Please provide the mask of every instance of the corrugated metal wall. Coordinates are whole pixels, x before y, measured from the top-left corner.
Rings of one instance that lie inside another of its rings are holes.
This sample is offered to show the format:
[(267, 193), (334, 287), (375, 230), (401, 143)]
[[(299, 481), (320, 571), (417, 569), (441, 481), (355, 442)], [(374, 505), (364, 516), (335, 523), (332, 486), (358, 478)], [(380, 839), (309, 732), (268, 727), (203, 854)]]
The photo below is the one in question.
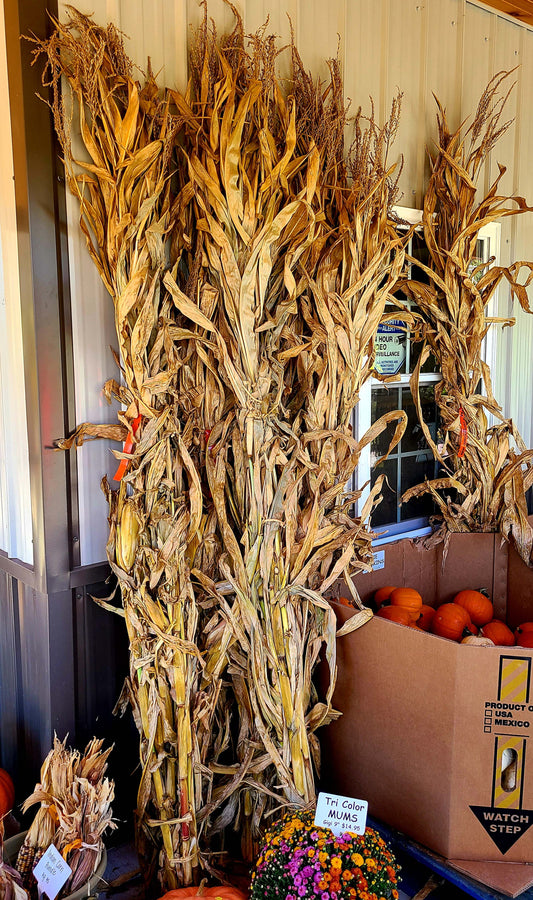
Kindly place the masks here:
[[(533, 68), (533, 31), (469, 0), (326, 0), (235, 0), (243, 15), (247, 31), (257, 30), (269, 17), (269, 29), (280, 35), (280, 44), (289, 41), (291, 19), (299, 51), (307, 67), (317, 75), (326, 76), (326, 59), (340, 52), (346, 92), (354, 107), (369, 108), (369, 95), (374, 98), (378, 118), (382, 121), (398, 88), (405, 94), (396, 148), (406, 159), (401, 179), (402, 206), (421, 207), (428, 170), (426, 148), (435, 134), (433, 91), (446, 107), (452, 127), (474, 111), (481, 92), (494, 72), (519, 66), (507, 113), (516, 120), (499, 144), (484, 176), (487, 187), (499, 161), (509, 166), (502, 186), (508, 192), (518, 192), (533, 202), (533, 173), (528, 150), (532, 146)], [(161, 83), (184, 88), (186, 81), (186, 51), (189, 29), (200, 21), (202, 9), (196, 0), (78, 0), (77, 6), (103, 24), (112, 21), (128, 35), (127, 50), (135, 62), (143, 67), (149, 55)], [(86, 253), (75, 249), (81, 239), (73, 221), (70, 236), (74, 317), (91, 308), (92, 340), (75, 345), (77, 408), (80, 421), (95, 415), (88, 398), (98, 390), (104, 377), (106, 348), (114, 341), (110, 316), (103, 310), (111, 303), (101, 287)], [(515, 419), (528, 446), (533, 445), (533, 427), (531, 405), (533, 320), (516, 307), (517, 327), (498, 336), (498, 370), (493, 373), (495, 393), (506, 413)], [(98, 496), (98, 480), (109, 464), (109, 449), (95, 444), (80, 451), (80, 510), (87, 509), (87, 516), (80, 521), (81, 563), (95, 562), (102, 558), (107, 526), (103, 501)], [(533, 258), (533, 214), (502, 222), (501, 260)], [(233, 16), (224, 0), (209, 0), (209, 13), (220, 31), (232, 27)], [(508, 315), (509, 299), (503, 290), (499, 299), (499, 313)], [(107, 358), (107, 377), (114, 374), (110, 353)]]

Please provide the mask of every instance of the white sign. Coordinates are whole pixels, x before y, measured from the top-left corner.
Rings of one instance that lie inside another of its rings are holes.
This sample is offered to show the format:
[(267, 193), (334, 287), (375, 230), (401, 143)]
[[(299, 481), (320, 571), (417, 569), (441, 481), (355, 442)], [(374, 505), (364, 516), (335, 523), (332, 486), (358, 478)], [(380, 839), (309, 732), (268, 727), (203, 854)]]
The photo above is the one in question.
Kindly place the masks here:
[(385, 568), (385, 551), (383, 550), (374, 551), (373, 571), (379, 570)]
[(68, 879), (72, 871), (55, 846), (51, 844), (39, 861), (33, 870), (33, 874), (37, 881), (38, 887), (40, 893), (45, 893), (50, 900), (54, 899)]
[(357, 834), (364, 834), (366, 826), (368, 807), (369, 802), (334, 794), (319, 792), (314, 822), (317, 827), (329, 828), (336, 836), (349, 832)]
[(396, 375), (401, 369), (406, 357), (406, 335), (405, 328), (397, 327), (402, 324), (397, 320), (391, 320), (388, 324), (383, 323), (378, 326), (374, 347), (375, 353), (374, 370), (380, 374), (387, 375)]

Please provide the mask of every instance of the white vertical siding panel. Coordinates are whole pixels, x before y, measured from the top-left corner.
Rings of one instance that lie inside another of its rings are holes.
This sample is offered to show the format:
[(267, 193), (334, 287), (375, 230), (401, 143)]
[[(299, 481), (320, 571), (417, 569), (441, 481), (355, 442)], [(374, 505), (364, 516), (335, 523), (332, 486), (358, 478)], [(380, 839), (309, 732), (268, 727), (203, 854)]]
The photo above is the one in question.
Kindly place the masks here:
[[(528, 446), (533, 447), (533, 405), (532, 396), (533, 374), (532, 356), (533, 338), (533, 315), (527, 315), (516, 302), (513, 312), (516, 318), (516, 324), (512, 331), (512, 351), (509, 380), (508, 403), (511, 414)], [(518, 59), (521, 65), (518, 74), (519, 82), (517, 86), (517, 133), (513, 190), (524, 197), (529, 204), (533, 206), (533, 172), (531, 164), (531, 149), (533, 145), (533, 118), (530, 114), (533, 101), (533, 32), (526, 29), (521, 29)], [(513, 247), (513, 260), (533, 260), (533, 213), (527, 213), (516, 217)], [(529, 288), (529, 300), (533, 305), (533, 290)]]
[(174, 88), (185, 91), (188, 77), (187, 52), (189, 29), (187, 14), (187, 0), (175, 0), (171, 3), (164, 3), (163, 8), (165, 15), (163, 31), (163, 50), (164, 82), (167, 87)]
[[(352, 113), (361, 106), (365, 114), (370, 112), (372, 98), (377, 122), (382, 125), (388, 112), (385, 107), (388, 37), (388, 0), (376, 0), (372, 3), (348, 3), (347, 10), (345, 44), (345, 93), (352, 103)], [(397, 144), (396, 151), (401, 149)]]
[(290, 60), (291, 24), (296, 38), (300, 5), (299, 0), (246, 0), (244, 11), (246, 33), (254, 33), (266, 24), (266, 34), (276, 36), (278, 48), (287, 48), (278, 57), (277, 63), (279, 76), (282, 80), (284, 89), (290, 94), (290, 85), (288, 81), (291, 70)]
[[(461, 121), (475, 113), (479, 99), (492, 74), (492, 63), (491, 50), (494, 42), (494, 38), (491, 33), (491, 27), (494, 16), (486, 10), (467, 2), (465, 6), (464, 31), (464, 45), (462, 69), (463, 74), (460, 111)], [(433, 35), (433, 41), (437, 40)]]
[(3, 26), (0, 36), (0, 212), (0, 550), (29, 564), (33, 563), (31, 494), (22, 326), (15, 191), (5, 32)]
[[(498, 162), (508, 169), (500, 182), (499, 195), (512, 194), (515, 180), (514, 166), (515, 160), (515, 149), (518, 133), (516, 120), (518, 97), (518, 91), (516, 86), (509, 96), (502, 118), (502, 122), (512, 120), (512, 124), (497, 142), (490, 156), (487, 174), (487, 188), (498, 175)], [(494, 14), (491, 24), (492, 62), (492, 74), (508, 71), (516, 66), (519, 54), (521, 28)], [(506, 360), (506, 364), (497, 367), (494, 377), (494, 385), (495, 395), (507, 416), (513, 415), (511, 399), (511, 376), (513, 365), (515, 334), (516, 328), (499, 330), (497, 336), (497, 360)], [(515, 240), (518, 221), (508, 217), (501, 220), (500, 263), (508, 266), (515, 258)], [(515, 315), (516, 311), (511, 302), (509, 290), (505, 281), (498, 288), (497, 309), (499, 315), (506, 317)], [(500, 91), (503, 93), (507, 91), (516, 77), (516, 73), (502, 84)]]
[[(230, 32), (233, 28), (235, 24), (235, 19), (230, 7), (224, 0), (209, 0), (208, 5), (208, 16), (215, 24), (217, 33), (221, 35)], [(193, 29), (199, 26), (203, 19), (204, 13), (204, 7), (196, 0), (188, 0), (188, 19)], [(233, 4), (243, 18), (247, 4), (246, 0), (232, 0)]]
[[(516, 182), (515, 163), (515, 147), (517, 139), (519, 124), (516, 120), (518, 110), (519, 88), (517, 83), (509, 97), (503, 113), (503, 121), (513, 120), (505, 134), (498, 141), (491, 155), (490, 164), (490, 182), (498, 175), (498, 162), (506, 166), (507, 170), (500, 183), (500, 194), (512, 194)], [(493, 16), (492, 40), (494, 45), (493, 62), (493, 69), (494, 73), (515, 69), (520, 59), (520, 38), (525, 29), (497, 16)], [(504, 94), (519, 77), (519, 73), (516, 71), (503, 82), (500, 90)]]
[[(494, 37), (492, 30), (493, 15), (486, 10), (467, 2), (465, 6), (464, 25), (464, 37), (462, 71), (463, 75), (460, 106), (460, 119), (467, 128), (475, 115), (481, 95), (493, 73), (493, 59)], [(488, 185), (488, 168), (486, 164), (478, 179), (478, 195), (480, 200)]]
[[(117, 345), (115, 330), (112, 299), (103, 286), (97, 270), (88, 253), (78, 227), (79, 205), (71, 193), (67, 194), (68, 240), (72, 305), (72, 333), (75, 379), (75, 406), (77, 423), (88, 421), (96, 423), (116, 422), (117, 406), (109, 406), (103, 395), (102, 386), (108, 378), (119, 376), (109, 347)], [(104, 560), (107, 538), (107, 505), (100, 487), (101, 476), (107, 474), (110, 484), (118, 464), (110, 449), (121, 449), (116, 442), (97, 440), (85, 444), (77, 451), (80, 554), (80, 563), (84, 565)]]
[(344, 63), (346, 33), (346, 4), (351, 0), (300, 0), (295, 38), (298, 49), (306, 69), (312, 72), (315, 78), (327, 79), (329, 75), (327, 60), (336, 57), (338, 51), (342, 67)]
[(426, 0), (427, 8), (427, 40), (426, 51), (427, 55), (426, 74), (426, 118), (425, 122), (426, 140), (428, 144), (436, 138), (436, 104), (433, 98), (433, 93), (446, 110), (449, 127), (454, 130), (460, 125), (460, 107), (462, 72), (462, 58), (464, 27), (464, 0)]
[(423, 126), (427, 99), (425, 89), (425, 33), (427, 10), (425, 0), (389, 0), (388, 65), (385, 116), (393, 97), (399, 88), (403, 93), (402, 111), (396, 147), (404, 154), (404, 166), (399, 185), (403, 193), (401, 205), (420, 208), (422, 201), (425, 142), (423, 135)]

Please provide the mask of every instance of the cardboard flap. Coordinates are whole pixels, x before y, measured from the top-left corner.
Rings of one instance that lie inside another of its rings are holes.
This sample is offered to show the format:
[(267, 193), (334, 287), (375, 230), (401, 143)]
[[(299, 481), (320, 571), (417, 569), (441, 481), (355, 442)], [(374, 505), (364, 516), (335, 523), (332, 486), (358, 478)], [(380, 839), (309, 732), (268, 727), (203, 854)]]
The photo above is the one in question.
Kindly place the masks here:
[(499, 891), (503, 894), (513, 898), (518, 896), (533, 884), (533, 865), (528, 864), (461, 860), (452, 859), (447, 861), (450, 866), (484, 884)]

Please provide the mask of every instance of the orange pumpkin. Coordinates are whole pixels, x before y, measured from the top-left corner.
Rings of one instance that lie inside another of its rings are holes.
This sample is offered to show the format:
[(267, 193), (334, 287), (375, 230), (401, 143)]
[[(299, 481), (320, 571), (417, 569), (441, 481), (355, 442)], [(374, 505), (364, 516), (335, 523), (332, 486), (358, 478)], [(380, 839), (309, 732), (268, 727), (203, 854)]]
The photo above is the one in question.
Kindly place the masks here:
[(393, 606), (382, 606), (376, 615), (378, 616), (403, 625), (409, 625), (412, 621), (410, 613), (407, 609)]
[(438, 607), (432, 620), (431, 629), (434, 634), (451, 640), (458, 641), (463, 637), (473, 633), (471, 620), (465, 609), (457, 604), (453, 603), (445, 603)]
[(392, 606), (396, 606), (408, 610), (411, 617), (411, 621), (417, 621), (423, 601), (421, 595), (415, 590), (411, 588), (397, 588), (391, 592), (389, 600)]
[(375, 593), (373, 599), (376, 608), (379, 608), (385, 601), (389, 600), (392, 591), (396, 590), (396, 586), (385, 586), (378, 589)]
[(501, 646), (511, 646), (515, 645), (515, 638), (512, 632), (505, 623), (498, 619), (494, 619), (481, 628), (481, 633), (494, 642), (494, 644)]
[(344, 596), (340, 596), (337, 600), (338, 603), (342, 605), (350, 608), (354, 608), (354, 605), (352, 601), (348, 598)]
[(420, 617), (418, 618), (416, 623), (422, 630), (426, 631), (430, 630), (432, 620), (435, 614), (435, 609), (427, 604), (423, 604), (420, 608)]
[(528, 648), (533, 648), (533, 630), (520, 631), (518, 628), (515, 634), (515, 641), (516, 645), (521, 647)]
[(463, 590), (456, 595), (453, 602), (464, 608), (468, 613), (472, 623), (478, 626), (483, 626), (493, 619), (493, 605), (489, 598), (479, 591), (473, 590)]
[(0, 769), (0, 818), (10, 811), (13, 807), (15, 796), (15, 790), (13, 782), (8, 772), (4, 769)]
[(187, 887), (170, 890), (162, 896), (161, 900), (185, 900), (185, 898), (190, 898), (190, 900), (195, 900), (195, 898), (212, 898), (212, 900), (246, 900), (246, 895), (242, 892), (234, 887), (221, 885), (212, 887), (205, 887), (205, 880), (203, 880), (199, 886)]
[(522, 633), (528, 631), (533, 631), (533, 622), (526, 622), (522, 623), (517, 627), (515, 631), (515, 636), (517, 633)]

